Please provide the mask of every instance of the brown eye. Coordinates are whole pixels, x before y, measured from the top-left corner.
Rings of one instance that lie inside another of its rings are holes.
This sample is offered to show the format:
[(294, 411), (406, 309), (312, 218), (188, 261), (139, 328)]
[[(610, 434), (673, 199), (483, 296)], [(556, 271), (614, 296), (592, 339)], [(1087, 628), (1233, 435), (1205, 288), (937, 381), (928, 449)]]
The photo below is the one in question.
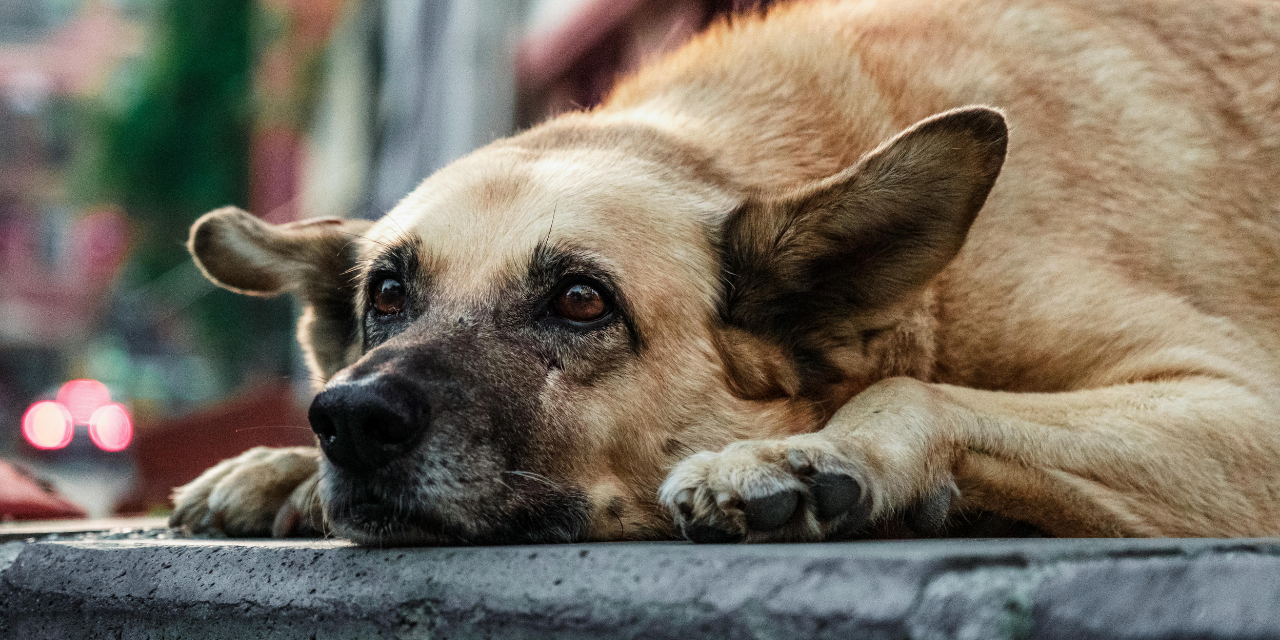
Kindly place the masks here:
[(607, 305), (604, 299), (596, 289), (586, 284), (579, 283), (571, 286), (558, 295), (554, 301), (556, 313), (561, 317), (577, 322), (590, 322), (598, 319), (606, 313)]
[(399, 313), (403, 309), (405, 301), (404, 286), (398, 281), (391, 278), (386, 278), (376, 285), (373, 300), (375, 308), (379, 314), (388, 315)]

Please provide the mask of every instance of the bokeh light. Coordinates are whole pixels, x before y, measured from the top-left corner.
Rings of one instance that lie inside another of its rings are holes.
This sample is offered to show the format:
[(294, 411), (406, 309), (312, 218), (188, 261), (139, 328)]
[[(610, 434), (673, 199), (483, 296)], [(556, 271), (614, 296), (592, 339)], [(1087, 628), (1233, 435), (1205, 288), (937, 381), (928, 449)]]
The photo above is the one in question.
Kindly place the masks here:
[(62, 448), (71, 442), (74, 431), (73, 419), (67, 408), (59, 402), (49, 401), (43, 401), (32, 404), (23, 416), (22, 425), (24, 437), (33, 446), (39, 449), (49, 450)]
[(133, 432), (132, 422), (129, 413), (122, 405), (113, 403), (104, 405), (95, 410), (89, 421), (89, 435), (94, 444), (104, 451), (113, 452), (125, 449), (131, 443)]
[(102, 383), (96, 380), (86, 379), (70, 380), (61, 386), (57, 394), (56, 400), (68, 409), (75, 424), (88, 424), (94, 412), (112, 401), (107, 387)]

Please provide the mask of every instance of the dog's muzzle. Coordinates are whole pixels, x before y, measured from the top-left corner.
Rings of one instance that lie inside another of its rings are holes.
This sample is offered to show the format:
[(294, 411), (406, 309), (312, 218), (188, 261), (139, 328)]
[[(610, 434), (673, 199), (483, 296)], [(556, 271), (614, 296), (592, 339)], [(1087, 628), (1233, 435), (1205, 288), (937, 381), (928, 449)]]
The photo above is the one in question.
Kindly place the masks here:
[(352, 473), (361, 474), (372, 472), (410, 451), (419, 442), (430, 426), (430, 408), (421, 393), (416, 393), (412, 385), (395, 374), (378, 373), (335, 385), (316, 396), (309, 410), (309, 421), (325, 455), (332, 464)]

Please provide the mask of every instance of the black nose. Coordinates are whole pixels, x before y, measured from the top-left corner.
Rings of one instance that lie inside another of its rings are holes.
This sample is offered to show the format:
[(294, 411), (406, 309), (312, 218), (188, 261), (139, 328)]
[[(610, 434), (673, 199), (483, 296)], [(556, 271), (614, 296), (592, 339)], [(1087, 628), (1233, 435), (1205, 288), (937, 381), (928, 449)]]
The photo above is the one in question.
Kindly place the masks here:
[(309, 422), (320, 441), (321, 447), (330, 462), (351, 472), (369, 472), (402, 455), (416, 444), (429, 425), (430, 413), (427, 403), (407, 385), (385, 375), (335, 385), (316, 396), (309, 410)]

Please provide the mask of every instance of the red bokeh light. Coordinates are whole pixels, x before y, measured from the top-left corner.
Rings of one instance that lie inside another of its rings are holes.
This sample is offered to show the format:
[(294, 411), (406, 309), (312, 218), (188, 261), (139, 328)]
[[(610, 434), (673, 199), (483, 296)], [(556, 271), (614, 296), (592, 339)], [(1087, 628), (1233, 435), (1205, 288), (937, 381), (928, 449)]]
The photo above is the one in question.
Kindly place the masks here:
[(89, 424), (92, 414), (99, 408), (111, 402), (111, 398), (107, 387), (102, 383), (96, 380), (86, 379), (67, 381), (59, 390), (57, 394), (57, 401), (65, 406), (70, 412), (75, 424)]
[(31, 445), (39, 449), (49, 450), (62, 448), (71, 442), (74, 433), (73, 416), (62, 403), (51, 401), (42, 401), (32, 404), (24, 415), (22, 423), (24, 436)]
[(113, 452), (125, 449), (131, 441), (133, 432), (131, 419), (127, 410), (121, 404), (108, 404), (99, 408), (94, 412), (89, 421), (89, 434), (94, 444), (104, 451)]

